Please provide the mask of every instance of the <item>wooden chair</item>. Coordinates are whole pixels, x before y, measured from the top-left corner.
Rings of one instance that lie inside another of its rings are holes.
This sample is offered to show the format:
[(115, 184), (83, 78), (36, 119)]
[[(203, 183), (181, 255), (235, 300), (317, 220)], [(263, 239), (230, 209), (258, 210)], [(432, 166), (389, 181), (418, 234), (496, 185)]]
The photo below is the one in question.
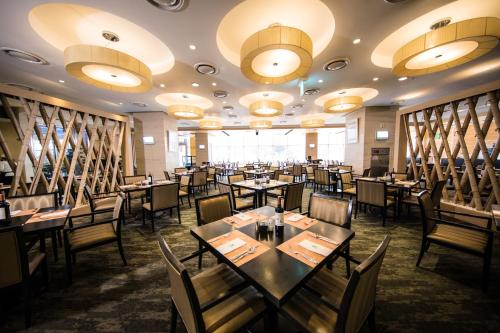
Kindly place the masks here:
[(179, 195), (179, 183), (173, 183), (169, 184), (155, 185), (151, 187), (151, 201), (142, 205), (142, 218), (143, 226), (145, 223), (145, 214), (147, 210), (150, 214), (151, 218), (152, 233), (155, 231), (154, 222), (155, 217), (155, 213), (159, 211), (170, 210), (170, 215), (172, 215), (172, 210), (174, 207), (177, 211), (179, 224), (181, 224), (180, 208)]
[[(246, 180), (246, 178), (245, 174), (241, 173), (236, 173), (228, 176), (228, 183), (231, 184), (238, 182), (240, 182)], [(237, 193), (236, 197), (240, 197), (244, 198), (249, 197), (253, 197), (255, 194), (255, 192), (251, 190), (247, 189), (237, 188), (236, 191)]]
[(340, 173), (340, 188), (341, 198), (343, 198), (344, 194), (349, 195), (350, 199), (351, 198), (356, 195), (356, 186), (352, 184), (352, 180), (353, 180), (351, 172), (346, 172), (344, 173)]
[[(436, 183), (433, 187), (431, 193), (431, 199), (435, 208), (439, 209), (440, 207), (440, 202), (442, 197), (442, 193), (444, 188), (446, 184), (446, 180), (442, 180), (437, 182)], [(413, 206), (419, 207), (419, 204), (417, 196), (410, 193), (411, 194), (407, 196), (402, 199), (402, 204), (408, 205), (407, 206), (408, 215), (410, 212), (410, 207)]]
[(217, 178), (216, 168), (212, 167), (209, 167), (208, 170), (207, 183), (209, 187), (210, 183), (213, 183), (214, 187), (215, 188), (216, 188)]
[[(266, 201), (268, 197), (273, 197), (275, 198), (279, 196), (284, 196), (286, 192), (286, 187), (283, 187), (279, 188), (266, 191)], [(279, 174), (278, 178), (276, 180), (289, 183), (289, 184), (294, 183), (294, 176), (292, 175)]]
[[(144, 199), (146, 196), (146, 192), (147, 191), (143, 190), (141, 191), (137, 191), (127, 192), (127, 205), (129, 213), (130, 215), (131, 211), (131, 206), (132, 200), (139, 199), (141, 200), (141, 205), (145, 204), (144, 203)], [(146, 175), (137, 175), (135, 176), (125, 176), (123, 177), (124, 181), (124, 184), (127, 185), (133, 184), (146, 180)]]
[(302, 169), (302, 165), (296, 164), (294, 164), (292, 168), (292, 175), (294, 178), (294, 182), (297, 181), (301, 181), (302, 179), (302, 173), (303, 175)]
[(315, 169), (311, 166), (307, 166), (306, 169), (306, 178), (307, 184), (311, 183), (314, 187), (315, 179), (315, 174), (314, 174), (316, 169)]
[(252, 209), (255, 207), (255, 196), (249, 197), (240, 197), (236, 195), (234, 189), (232, 185), (221, 182), (218, 183), (219, 192), (220, 194), (229, 193), (232, 205), (232, 209), (236, 211), (240, 211)]
[(282, 312), (285, 316), (298, 324), (307, 332), (359, 332), (364, 324), (368, 321), (370, 332), (375, 333), (375, 308), (376, 288), (379, 274), (388, 245), (391, 237), (387, 235), (372, 255), (359, 264), (348, 279), (338, 275), (327, 269), (322, 269), (312, 277), (305, 287), (296, 292), (282, 307)]
[(197, 190), (197, 189), (201, 192), (205, 191), (208, 196), (208, 192), (207, 181), (208, 175), (206, 171), (198, 171), (193, 173), (192, 180), (192, 184), (193, 192)]
[[(33, 292), (32, 287), (32, 279), (35, 273), (39, 270), (42, 272), (44, 284), (48, 286), (48, 274), (47, 259), (44, 252), (35, 252), (33, 256), (28, 256), (28, 250), (25, 245), (25, 241), (22, 226), (9, 226), (0, 228), (0, 291), (2, 291), (21, 286), (23, 294), (25, 313), (25, 325), (28, 329), (31, 325), (32, 309), (31, 300)], [(45, 248), (40, 242), (40, 249)]]
[[(196, 199), (195, 202), (197, 221), (198, 226), (200, 226), (216, 221), (220, 220), (224, 218), (232, 215), (231, 193), (221, 193)], [(198, 268), (201, 269), (202, 263), (202, 255), (204, 251), (203, 247), (201, 242), (199, 242), (199, 253)]]
[(314, 179), (315, 179), (313, 192), (314, 191), (315, 192), (318, 188), (322, 190), (326, 187), (327, 192), (332, 192), (332, 186), (336, 187), (336, 182), (332, 182), (330, 175), (329, 170), (321, 169), (317, 169), (315, 170), (314, 171)]
[[(298, 183), (287, 184), (284, 199), (284, 210), (288, 211), (292, 211), (299, 208), (299, 212), (302, 213), (302, 198), (305, 184), (303, 181)], [(266, 198), (266, 204), (275, 207), (277, 206), (277, 200), (273, 200), (269, 204), (267, 201), (267, 195)]]
[(339, 165), (338, 168), (339, 170), (352, 172), (352, 166), (350, 165)]
[(183, 199), (185, 197), (187, 197), (188, 203), (190, 208), (191, 208), (190, 195), (191, 188), (190, 187), (191, 181), (191, 177), (187, 175), (183, 175), (180, 179), (179, 195), (180, 201), (181, 199), (181, 204), (184, 204)]
[(174, 255), (163, 238), (158, 235), (158, 242), (166, 265), (170, 283), (171, 313), (170, 323), (171, 325), (170, 332), (176, 332), (177, 318), (179, 314), (188, 332), (194, 333), (215, 332), (231, 332), (244, 331), (243, 329), (250, 326), (262, 317), (265, 312), (266, 308), (263, 298), (253, 287), (249, 287), (241, 277), (224, 264), (219, 264), (191, 278), (182, 262), (192, 258), (192, 256), (179, 260)]
[(370, 173), (370, 169), (371, 170), (369, 167), (368, 169), (364, 169), (362, 176), (363, 177), (369, 177)]
[(165, 180), (171, 180), (170, 177), (169, 173), (167, 172), (169, 171), (163, 171), (165, 178)]
[[(96, 222), (93, 218), (97, 215), (108, 212), (95, 212), (87, 214), (83, 214), (78, 216), (70, 216), (68, 223), (68, 227), (64, 230), (65, 250), (67, 276), (68, 280), (68, 284), (72, 284), (72, 260), (76, 264), (76, 254), (89, 249), (116, 242), (118, 247), (119, 252), (124, 265), (127, 265), (123, 250), (121, 234), (121, 228), (124, 218), (124, 209), (125, 195), (122, 192), (115, 197), (115, 205), (112, 214), (112, 219)], [(92, 217), (91, 223), (85, 223), (73, 226), (73, 218), (80, 218), (85, 217)]]
[(111, 211), (113, 210), (116, 197), (119, 192), (110, 192), (94, 194), (89, 186), (85, 184), (84, 189), (84, 194), (86, 198), (88, 203), (85, 205), (81, 205), (73, 208), (70, 214), (73, 215), (79, 215), (86, 214), (99, 211)]
[(284, 170), (274, 170), (273, 175), (273, 179), (278, 180), (279, 176), (284, 174)]
[[(476, 215), (446, 211), (435, 208), (431, 195), (426, 189), (417, 196), (421, 212), (422, 224), (422, 240), (420, 252), (416, 266), (419, 266), (424, 254), (428, 249), (431, 243), (454, 249), (483, 258), (483, 291), (487, 291), (488, 285), (494, 234), (492, 230), (492, 218), (481, 217)], [(454, 220), (453, 221), (442, 215), (451, 214), (460, 216), (475, 221), (470, 223)], [(438, 217), (439, 212), (443, 218)]]
[[(310, 196), (307, 216), (321, 221), (348, 229), (351, 229), (352, 209), (353, 203), (351, 198), (348, 200), (340, 199), (322, 194), (316, 193), (311, 193)], [(349, 243), (342, 248), (340, 256), (344, 256), (346, 263), (347, 278), (350, 276), (350, 246)], [(336, 260), (339, 257), (332, 259), (332, 262)]]
[(396, 217), (396, 202), (393, 200), (388, 198), (387, 191), (387, 184), (382, 181), (367, 180), (359, 179), (356, 182), (356, 196), (355, 217), (356, 219), (359, 206), (361, 204), (380, 208), (383, 218), (383, 226), (385, 226), (388, 207), (393, 207), (393, 214), (394, 220)]

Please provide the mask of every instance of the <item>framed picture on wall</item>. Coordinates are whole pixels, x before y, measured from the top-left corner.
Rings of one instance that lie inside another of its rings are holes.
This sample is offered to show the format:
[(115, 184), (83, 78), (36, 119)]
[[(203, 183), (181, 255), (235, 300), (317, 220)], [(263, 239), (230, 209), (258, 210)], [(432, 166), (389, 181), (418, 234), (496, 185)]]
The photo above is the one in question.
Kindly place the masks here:
[(171, 152), (177, 152), (178, 150), (178, 139), (177, 132), (175, 131), (167, 131), (167, 137), (168, 143), (167, 141), (168, 151)]
[(358, 118), (356, 118), (346, 123), (347, 143), (357, 143), (358, 141)]

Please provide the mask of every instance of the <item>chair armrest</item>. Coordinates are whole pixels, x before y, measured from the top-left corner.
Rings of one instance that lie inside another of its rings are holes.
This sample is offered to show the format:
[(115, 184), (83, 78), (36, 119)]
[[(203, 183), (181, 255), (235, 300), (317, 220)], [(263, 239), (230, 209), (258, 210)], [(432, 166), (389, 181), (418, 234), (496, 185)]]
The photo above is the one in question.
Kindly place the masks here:
[(435, 211), (442, 213), (446, 213), (451, 214), (464, 216), (476, 218), (488, 220), (490, 220), (493, 218), (491, 217), (479, 216), (477, 215), (465, 213), (456, 212), (443, 210), (441, 209), (435, 209)]
[(493, 235), (493, 231), (490, 229), (485, 228), (471, 224), (465, 222), (461, 222), (449, 221), (441, 219), (433, 218), (427, 218), (430, 220), (434, 221), (438, 223), (446, 224), (455, 226), (460, 227), (471, 230), (482, 232)]
[(70, 215), (69, 217), (70, 219), (84, 217), (89, 216), (93, 216), (104, 213), (112, 212), (113, 210), (113, 208), (108, 208), (110, 209), (100, 209), (96, 210), (93, 212), (83, 214), (75, 215)]
[(104, 221), (89, 223), (81, 224), (77, 226), (71, 227), (67, 227), (63, 230), (65, 230), (65, 232), (72, 231), (79, 229), (87, 228), (90, 227), (98, 225), (106, 224), (111, 223), (115, 221), (119, 221), (120, 220), (118, 217), (117, 219), (113, 219)]
[(119, 191), (112, 191), (114, 192), (99, 193), (93, 194), (93, 199), (102, 199), (106, 198), (115, 197), (121, 192)]
[(231, 288), (225, 292), (219, 297), (216, 299), (200, 305), (200, 309), (203, 313), (204, 312), (217, 305), (231, 297), (235, 294), (241, 291), (249, 286), (249, 283), (245, 281)]

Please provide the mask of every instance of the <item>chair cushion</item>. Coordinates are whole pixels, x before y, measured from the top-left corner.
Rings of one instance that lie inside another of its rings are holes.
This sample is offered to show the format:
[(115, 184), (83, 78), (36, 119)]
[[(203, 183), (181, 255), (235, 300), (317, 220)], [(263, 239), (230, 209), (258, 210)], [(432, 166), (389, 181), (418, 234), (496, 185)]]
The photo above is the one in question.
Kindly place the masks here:
[(239, 198), (235, 198), (236, 207), (234, 208), (237, 210), (241, 210), (251, 208), (254, 208), (253, 199), (247, 199)]
[(211, 182), (215, 180), (213, 179), (215, 178), (209, 177), (207, 178), (207, 182)]
[(83, 205), (81, 206), (75, 207), (71, 209), (70, 213), (70, 217), (80, 215), (92, 213), (89, 205)]
[(188, 196), (188, 193), (182, 190), (179, 190), (179, 197), (183, 197)]
[(116, 201), (116, 197), (111, 197), (107, 198), (94, 200), (95, 210), (101, 210), (114, 209)]
[(265, 311), (266, 306), (262, 296), (258, 293), (256, 289), (252, 287), (248, 287), (217, 305), (203, 313), (203, 318), (207, 332), (226, 333), (238, 331), (253, 319)]
[(337, 313), (323, 303), (312, 293), (304, 289), (297, 291), (294, 295), (288, 302), (286, 302), (282, 308), (286, 313), (309, 332), (334, 332), (337, 320)]
[(405, 204), (414, 205), (418, 206), (419, 205), (418, 201), (417, 196), (411, 195), (404, 197), (402, 201)]
[(267, 191), (267, 195), (275, 197), (284, 195), (286, 193), (280, 189), (273, 189), (275, 190), (271, 190)]
[(142, 198), (146, 196), (146, 191), (132, 191), (134, 192), (129, 192), (129, 195), (130, 199), (138, 199)]
[(74, 250), (104, 241), (117, 239), (117, 236), (113, 228), (112, 223), (108, 223), (104, 224), (100, 224), (94, 225), (88, 227), (77, 229), (69, 233), (69, 241), (71, 250)]
[(216, 299), (232, 288), (245, 281), (244, 279), (225, 264), (219, 264), (215, 266), (205, 270), (191, 279), (198, 298), (201, 305), (205, 304)]
[(340, 309), (340, 304), (343, 294), (348, 282), (346, 278), (334, 273), (330, 269), (322, 268), (306, 285), (319, 293), (323, 296), (337, 308)]
[(36, 254), (30, 255), (29, 262), (29, 273), (31, 276), (43, 261), (46, 257), (46, 255), (45, 253), (37, 252)]
[(478, 231), (466, 229), (461, 227), (443, 224), (436, 224), (433, 230), (428, 234), (428, 238), (463, 248), (469, 250), (483, 254), (485, 251), (488, 240), (487, 234)]
[(343, 192), (349, 194), (356, 195), (356, 188), (354, 187), (352, 188), (350, 188), (343, 190)]
[(240, 192), (240, 196), (252, 196), (254, 195), (254, 191), (246, 189), (241, 189)]

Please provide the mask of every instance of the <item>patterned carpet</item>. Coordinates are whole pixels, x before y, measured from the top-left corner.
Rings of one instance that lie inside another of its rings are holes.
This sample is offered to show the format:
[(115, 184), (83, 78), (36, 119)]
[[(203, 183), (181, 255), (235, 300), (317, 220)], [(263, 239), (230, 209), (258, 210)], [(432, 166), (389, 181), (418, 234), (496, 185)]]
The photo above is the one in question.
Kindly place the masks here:
[[(362, 214), (351, 224), (357, 235), (351, 244), (352, 256), (362, 259), (370, 254), (386, 233), (391, 233), (392, 239), (382, 269), (378, 286), (376, 318), (378, 332), (500, 332), (500, 260), (497, 254), (499, 249), (499, 236), (496, 240), (488, 294), (483, 294), (480, 287), (482, 262), (471, 256), (432, 245), (419, 268), (415, 267), (421, 237), (418, 213), (415, 209), (412, 215), (404, 216), (396, 221), (389, 219), (386, 227), (381, 227), (381, 218), (375, 214)], [(64, 256), (56, 263), (49, 257), (50, 281), (48, 289), (39, 291), (33, 300), (33, 325), (29, 332), (167, 332), (169, 328), (169, 281), (155, 240), (156, 234), (151, 233), (150, 225), (141, 226), (140, 214), (135, 218), (130, 216), (123, 232), (125, 253), (128, 260), (128, 266), (123, 266), (115, 244), (79, 254), (74, 272), (74, 283), (70, 288), (65, 285)], [(190, 226), (197, 224), (194, 210), (185, 205), (181, 211), (182, 224), (178, 226), (175, 211), (171, 219), (167, 214), (157, 219), (157, 232), (167, 239), (175, 254), (182, 257), (196, 249), (197, 244), (189, 233)], [(0, 332), (22, 331), (24, 327), (23, 307), (19, 296), (14, 292), (0, 297)], [(289, 323), (281, 324), (280, 331), (298, 332)], [(205, 255), (204, 267), (208, 267), (216, 261), (211, 255)], [(192, 273), (196, 273), (196, 259), (186, 264)], [(335, 269), (344, 272), (343, 262), (335, 264)], [(304, 206), (306, 208), (310, 189), (304, 193)], [(185, 332), (183, 325), (178, 323), (178, 332)], [(255, 331), (263, 331), (258, 326)]]

